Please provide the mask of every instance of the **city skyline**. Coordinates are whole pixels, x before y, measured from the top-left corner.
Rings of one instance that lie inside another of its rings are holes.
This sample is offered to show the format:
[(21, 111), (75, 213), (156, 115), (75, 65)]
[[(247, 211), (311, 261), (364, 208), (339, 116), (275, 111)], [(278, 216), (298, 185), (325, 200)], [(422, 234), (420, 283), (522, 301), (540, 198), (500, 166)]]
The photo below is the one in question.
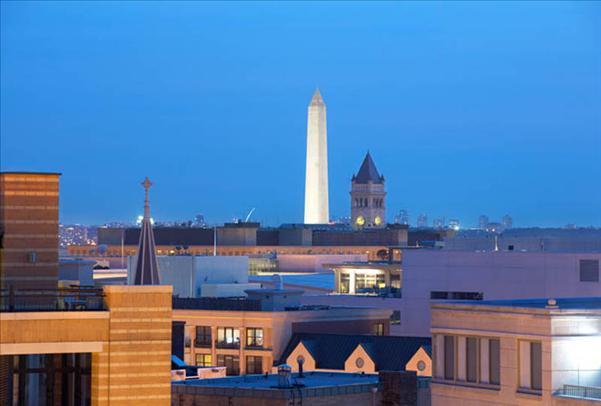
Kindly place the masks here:
[[(153, 216), (163, 220), (190, 219), (202, 212), (212, 224), (244, 217), (254, 207), (254, 218), (272, 225), (303, 221), (306, 107), (317, 85), (328, 103), (330, 214), (333, 219), (350, 215), (350, 181), (368, 149), (387, 179), (388, 223), (402, 209), (407, 209), (413, 224), (422, 212), (431, 220), (444, 217), (472, 226), (483, 213), (496, 220), (509, 213), (517, 226), (601, 226), (601, 191), (593, 185), (601, 178), (601, 127), (597, 115), (601, 108), (601, 45), (595, 26), (601, 15), (600, 5), (552, 3), (540, 8), (531, 4), (457, 4), (447, 8), (422, 4), (381, 4), (368, 8), (356, 3), (340, 9), (332, 5), (306, 5), (302, 16), (295, 13), (295, 5), (243, 6), (185, 4), (175, 8), (134, 4), (124, 6), (84, 4), (64, 6), (2, 3), (1, 170), (62, 171), (61, 222), (66, 223), (100, 223), (132, 220), (140, 213), (139, 178), (153, 178)], [(111, 23), (111, 33), (100, 33)]]

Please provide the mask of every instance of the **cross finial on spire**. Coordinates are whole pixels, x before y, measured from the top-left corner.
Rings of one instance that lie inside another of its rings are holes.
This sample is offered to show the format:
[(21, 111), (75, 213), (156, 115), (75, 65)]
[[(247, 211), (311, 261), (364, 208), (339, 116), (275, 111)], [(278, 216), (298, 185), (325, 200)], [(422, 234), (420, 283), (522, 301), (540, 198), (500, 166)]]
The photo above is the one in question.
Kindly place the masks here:
[(144, 213), (144, 220), (150, 220), (150, 215), (149, 200), (148, 195), (149, 197), (149, 190), (150, 188), (153, 184), (149, 179), (148, 177), (145, 177), (144, 181), (141, 183), (145, 190), (145, 194)]

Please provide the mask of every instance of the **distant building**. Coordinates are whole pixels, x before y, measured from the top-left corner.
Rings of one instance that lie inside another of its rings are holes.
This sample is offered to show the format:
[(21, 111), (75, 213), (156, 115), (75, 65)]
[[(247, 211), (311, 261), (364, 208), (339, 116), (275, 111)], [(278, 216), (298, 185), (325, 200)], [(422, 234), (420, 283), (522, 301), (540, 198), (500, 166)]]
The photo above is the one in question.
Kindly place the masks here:
[(437, 229), (441, 229), (445, 227), (446, 221), (447, 220), (443, 217), (439, 217), (441, 218), (435, 218), (433, 221), (433, 228)]
[(203, 214), (197, 214), (194, 219), (193, 224), (193, 226), (198, 227), (206, 227), (207, 225), (205, 218)]
[[(243, 290), (260, 287), (248, 282), (248, 274), (249, 270), (248, 257), (244, 256), (202, 256), (177, 255), (173, 256), (157, 256), (161, 284), (172, 285), (174, 295), (181, 297), (221, 297), (246, 296)], [(131, 255), (128, 259), (128, 283), (131, 284), (133, 277), (133, 272), (137, 264), (137, 257)]]
[[(337, 225), (330, 226), (295, 224), (285, 224), (277, 228), (261, 228), (259, 223), (227, 223), (223, 226), (214, 229), (183, 227), (152, 227), (158, 255), (213, 255), (216, 250), (217, 255), (242, 255), (249, 256), (269, 254), (304, 254), (308, 255), (319, 254), (327, 255), (336, 254), (354, 255), (367, 254), (369, 259), (377, 259), (377, 252), (390, 246), (406, 246), (408, 239), (408, 226), (391, 224), (381, 228), (369, 228), (357, 230)], [(99, 246), (86, 246), (72, 245), (68, 247), (68, 255), (80, 257), (117, 257), (135, 255), (140, 234), (140, 228), (113, 229), (109, 228), (98, 228)]]
[(422, 213), (417, 216), (416, 225), (416, 227), (420, 228), (424, 228), (428, 227), (428, 220), (427, 215), (426, 215)]
[(433, 380), (431, 390), (433, 406), (455, 404), (479, 404), (502, 405), (515, 404), (544, 405), (593, 405), (601, 400), (601, 296), (591, 298), (537, 299), (489, 301), (464, 303), (436, 303), (432, 305), (432, 333), (434, 360)]
[(68, 284), (84, 286), (94, 286), (93, 272), (94, 273), (93, 267), (98, 263), (95, 261), (72, 258), (60, 258), (59, 263), (59, 280), (63, 285)]
[(503, 225), (504, 229), (511, 229), (513, 226), (513, 221), (512, 217), (508, 214), (507, 214), (503, 216), (501, 220), (501, 224)]
[(487, 228), (489, 223), (489, 219), (487, 215), (480, 215), (478, 219), (478, 228), (482, 230), (486, 230)]
[(351, 187), (351, 223), (355, 229), (372, 228), (381, 228), (385, 227), (386, 223), (385, 211), (386, 205), (385, 199), (386, 195), (384, 183), (384, 177), (380, 175), (368, 151), (357, 174), (352, 176)]
[(396, 224), (409, 225), (409, 215), (407, 210), (403, 209), (401, 209), (398, 214), (395, 218), (394, 221)]
[(448, 223), (448, 227), (453, 230), (457, 231), (460, 230), (460, 221), (457, 219), (450, 219)]
[(513, 228), (499, 232), (475, 230), (463, 230), (452, 236), (448, 236), (444, 239), (445, 244), (443, 249), (457, 251), (493, 251), (497, 249), (501, 251), (544, 252), (601, 253), (601, 229), (590, 228), (582, 229), (549, 228)]

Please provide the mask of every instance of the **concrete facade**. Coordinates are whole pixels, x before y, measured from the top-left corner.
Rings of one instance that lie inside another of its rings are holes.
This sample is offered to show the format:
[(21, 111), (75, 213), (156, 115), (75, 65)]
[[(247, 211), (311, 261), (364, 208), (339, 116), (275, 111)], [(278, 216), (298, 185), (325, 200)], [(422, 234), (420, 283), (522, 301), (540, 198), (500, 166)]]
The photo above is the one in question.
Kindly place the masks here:
[[(574, 385), (582, 393), (584, 387), (596, 387), (597, 403), (601, 401), (601, 345), (601, 300), (597, 298), (590, 301), (583, 299), (559, 299), (555, 305), (533, 305), (527, 301), (501, 301), (470, 305), (457, 303), (434, 304), (432, 308), (432, 323), (434, 376), (432, 384), (432, 405), (460, 404), (481, 405), (577, 405), (592, 404), (593, 400), (577, 396), (565, 397), (563, 390), (565, 385)], [(467, 338), (478, 344), (474, 359), (477, 375), (469, 379), (466, 343)], [(493, 339), (499, 343), (499, 352), (495, 361), (490, 355), (489, 344)], [(540, 355), (533, 357), (531, 343), (538, 346)], [(497, 377), (491, 381), (489, 371), (497, 369)], [(575, 301), (582, 304), (575, 306), (567, 304)], [(445, 354), (445, 351), (453, 351), (454, 355)]]
[[(385, 310), (353, 308), (332, 308), (332, 309), (285, 311), (238, 311), (216, 310), (194, 310), (174, 309), (174, 320), (184, 321), (186, 342), (184, 361), (194, 366), (199, 355), (210, 355), (211, 361), (215, 366), (218, 354), (238, 357), (240, 374), (246, 374), (246, 362), (248, 356), (262, 358), (262, 372), (270, 372), (274, 364), (280, 357), (294, 332), (346, 332), (356, 334), (373, 334), (375, 324), (383, 324), (384, 334), (390, 333), (388, 327), (390, 312)], [(232, 328), (239, 339), (238, 344), (220, 346), (217, 342), (219, 328)], [(262, 345), (249, 345), (247, 339), (248, 329), (261, 329)], [(197, 327), (208, 327), (210, 331), (210, 340), (206, 343), (196, 343)]]
[(328, 169), (327, 136), (326, 107), (318, 88), (314, 94), (308, 108), (307, 131), (306, 169), (305, 192), (305, 200), (304, 223), (309, 224), (327, 224), (329, 220)]
[(580, 260), (601, 261), (601, 253), (490, 252), (480, 252), (433, 250), (420, 250), (404, 250), (401, 268), (401, 298), (358, 295), (304, 295), (301, 299), (304, 304), (316, 304), (350, 306), (364, 306), (390, 309), (400, 312), (400, 323), (391, 325), (391, 335), (428, 336), (430, 329), (430, 304), (440, 300), (432, 298), (433, 292), (449, 293), (449, 299), (464, 294), (476, 295), (481, 293), (481, 299), (487, 300), (506, 299), (516, 299), (534, 297), (578, 297), (601, 296), (601, 281), (580, 281)]
[[(252, 284), (248, 282), (248, 256), (196, 256), (183, 255), (179, 256), (158, 256), (159, 272), (161, 284), (173, 286), (174, 295), (181, 297), (203, 297), (245, 296), (244, 290), (260, 287), (258, 284)], [(135, 269), (137, 257), (132, 255), (128, 260), (128, 283), (131, 284), (133, 280), (132, 270)]]

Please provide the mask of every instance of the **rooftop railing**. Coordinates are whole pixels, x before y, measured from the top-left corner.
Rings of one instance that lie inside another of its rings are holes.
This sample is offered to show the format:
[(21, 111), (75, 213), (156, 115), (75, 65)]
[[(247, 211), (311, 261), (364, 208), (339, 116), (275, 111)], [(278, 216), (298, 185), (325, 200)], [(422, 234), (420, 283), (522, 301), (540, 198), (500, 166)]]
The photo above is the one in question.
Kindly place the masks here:
[(579, 398), (601, 400), (601, 387), (588, 386), (568, 385), (562, 385), (564, 386), (555, 393), (556, 396), (562, 396), (575, 398)]
[(91, 287), (73, 287), (71, 288), (49, 289), (40, 290), (38, 289), (16, 289), (12, 288), (0, 290), (0, 311), (5, 312), (73, 311), (90, 311), (107, 310), (102, 289)]
[(210, 297), (192, 298), (182, 298), (173, 296), (173, 309), (198, 310), (213, 310), (236, 311), (261, 311), (261, 305), (259, 300), (252, 300), (245, 298), (214, 298)]

